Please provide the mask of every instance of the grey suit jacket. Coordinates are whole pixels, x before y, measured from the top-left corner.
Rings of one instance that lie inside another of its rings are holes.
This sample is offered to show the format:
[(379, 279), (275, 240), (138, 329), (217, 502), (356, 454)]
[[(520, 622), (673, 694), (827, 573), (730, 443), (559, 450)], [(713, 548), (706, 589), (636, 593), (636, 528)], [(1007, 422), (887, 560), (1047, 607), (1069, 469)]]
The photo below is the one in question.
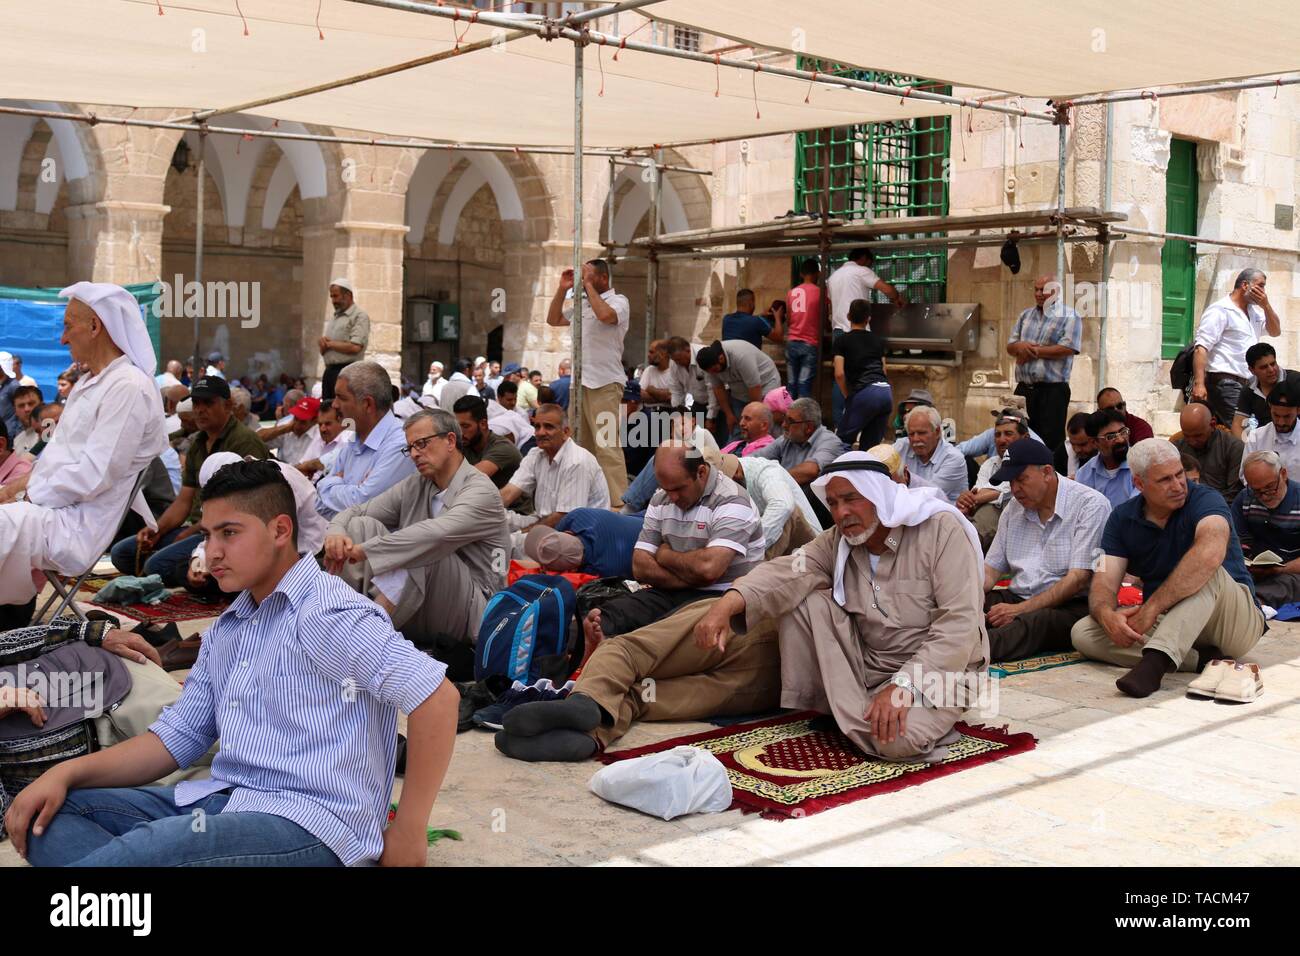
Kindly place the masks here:
[(332, 519), (327, 534), (345, 534), (349, 519), (361, 516), (377, 519), (389, 532), (359, 543), (364, 547), (373, 574), (380, 574), (400, 568), (413, 572), (453, 555), (466, 565), (475, 584), (488, 596), (505, 587), (511, 544), (501, 497), (490, 478), (464, 460), (442, 495), (443, 507), (437, 517), (431, 517), (431, 503), (438, 490), (434, 483), (418, 474), (409, 476), (368, 501), (344, 510)]

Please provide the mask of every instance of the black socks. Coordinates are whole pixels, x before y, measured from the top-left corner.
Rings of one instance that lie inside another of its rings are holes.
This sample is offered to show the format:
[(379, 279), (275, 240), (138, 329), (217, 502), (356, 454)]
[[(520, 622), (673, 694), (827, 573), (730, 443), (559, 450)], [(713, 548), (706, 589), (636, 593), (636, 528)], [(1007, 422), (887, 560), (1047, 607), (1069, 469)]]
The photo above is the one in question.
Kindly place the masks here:
[(1126, 675), (1116, 681), (1116, 686), (1124, 693), (1135, 698), (1145, 698), (1159, 688), (1165, 675), (1175, 669), (1175, 663), (1161, 651), (1152, 649), (1143, 650), (1141, 660)]
[(592, 698), (579, 693), (573, 693), (561, 701), (542, 701), (522, 704), (508, 711), (502, 721), (503, 731), (496, 734), (495, 743), (498, 750), (512, 758), (528, 761), (577, 761), (589, 759), (597, 749), (596, 741), (589, 734), (602, 723), (604, 713)]

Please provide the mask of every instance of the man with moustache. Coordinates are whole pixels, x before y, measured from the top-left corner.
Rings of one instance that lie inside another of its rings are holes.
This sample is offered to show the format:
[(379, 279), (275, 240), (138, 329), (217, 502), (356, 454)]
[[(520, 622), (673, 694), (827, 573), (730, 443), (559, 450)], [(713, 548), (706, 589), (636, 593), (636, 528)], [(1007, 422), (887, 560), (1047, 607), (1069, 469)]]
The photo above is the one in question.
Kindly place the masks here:
[(1137, 492), (1127, 461), (1130, 430), (1121, 411), (1113, 408), (1096, 411), (1087, 419), (1086, 434), (1097, 441), (1098, 453), (1077, 470), (1076, 481), (1104, 494), (1113, 508), (1135, 496)]
[(724, 647), (734, 633), (779, 619), (782, 707), (826, 713), (863, 753), (888, 760), (936, 762), (959, 737), (954, 727), (971, 698), (962, 691), (988, 667), (989, 645), (983, 621), (981, 575), (982, 554), (974, 527), (932, 489), (911, 489), (894, 481), (887, 466), (866, 452), (845, 452), (812, 483), (836, 524), (798, 552), (764, 564), (735, 582), (695, 627), (699, 647)]

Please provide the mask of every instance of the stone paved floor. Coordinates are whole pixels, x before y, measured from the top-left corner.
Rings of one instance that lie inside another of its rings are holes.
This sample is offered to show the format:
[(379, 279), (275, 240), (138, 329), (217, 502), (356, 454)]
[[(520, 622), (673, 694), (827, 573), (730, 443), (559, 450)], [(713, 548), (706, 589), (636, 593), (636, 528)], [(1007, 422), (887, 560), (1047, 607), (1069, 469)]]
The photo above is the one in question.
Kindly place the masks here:
[[(932, 865), (1294, 865), (1300, 862), (1300, 625), (1275, 625), (1252, 654), (1263, 668), (1265, 695), (1254, 704), (1237, 706), (1185, 697), (1190, 675), (1171, 675), (1160, 692), (1144, 702), (1125, 698), (1113, 687), (1117, 669), (1086, 663), (1002, 680), (997, 723), (1036, 735), (1037, 750), (797, 820), (769, 821), (735, 812), (663, 821), (607, 804), (589, 792), (586, 783), (598, 765), (525, 764), (498, 755), (489, 732), (461, 733), (447, 780), (430, 822), (462, 831), (464, 842), (442, 841), (429, 850), (430, 865), (719, 865), (917, 864)], [(629, 747), (712, 728), (704, 724), (640, 724), (623, 741)], [(0, 845), (0, 865), (22, 865), (9, 843)], [(197, 631), (202, 621), (182, 628)]]

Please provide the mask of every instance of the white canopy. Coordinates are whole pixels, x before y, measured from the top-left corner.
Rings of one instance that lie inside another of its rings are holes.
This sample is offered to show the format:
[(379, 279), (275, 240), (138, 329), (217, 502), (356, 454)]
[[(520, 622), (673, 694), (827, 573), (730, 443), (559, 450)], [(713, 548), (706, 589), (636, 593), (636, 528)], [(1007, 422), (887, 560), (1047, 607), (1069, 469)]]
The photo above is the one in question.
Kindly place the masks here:
[[(0, 12), (0, 90), (6, 98), (175, 109), (178, 119), (197, 109), (219, 109), (396, 64), (506, 33), (504, 29), (460, 21), (331, 0), (318, 0), (241, 0), (243, 21), (234, 0), (43, 0), (39, 3), (7, 3)], [(716, 139), (955, 112), (942, 105), (841, 88), (812, 88), (803, 81), (625, 50), (593, 45), (585, 50), (585, 146), (625, 147)], [(439, 140), (515, 145), (570, 145), (573, 137), (573, 43), (528, 37), (386, 77), (246, 111), (288, 121)]]
[(1043, 98), (1062, 99), (1083, 94), (1274, 74), (1300, 69), (1300, 20), (1294, 0), (1253, 0), (1234, 4), (1216, 0), (921, 0), (823, 0), (795, 5), (775, 0), (665, 0), (643, 10), (655, 18), (696, 26), (706, 32), (777, 50), (807, 53), (839, 63)]

